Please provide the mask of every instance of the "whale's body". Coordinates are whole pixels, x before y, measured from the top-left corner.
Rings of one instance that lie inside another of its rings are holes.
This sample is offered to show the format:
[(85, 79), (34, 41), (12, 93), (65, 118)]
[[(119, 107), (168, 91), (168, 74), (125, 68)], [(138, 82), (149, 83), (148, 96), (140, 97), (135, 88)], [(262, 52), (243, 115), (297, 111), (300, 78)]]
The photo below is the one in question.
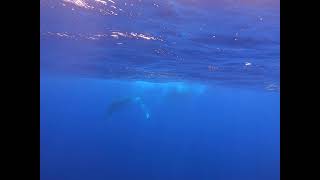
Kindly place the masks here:
[(125, 98), (115, 101), (112, 102), (109, 106), (107, 110), (107, 117), (108, 119), (112, 117), (112, 115), (118, 111), (123, 109), (127, 107), (129, 104), (134, 103), (138, 105), (144, 113), (147, 120), (148, 118), (149, 120), (150, 115), (145, 105), (142, 101), (140, 97), (138, 96), (136, 97), (129, 97)]
[(114, 101), (109, 105), (109, 106), (107, 110), (107, 115), (108, 117), (112, 116), (112, 114), (120, 110), (121, 109), (122, 109), (130, 103), (131, 103), (132, 99), (133, 98), (125, 98), (120, 100)]

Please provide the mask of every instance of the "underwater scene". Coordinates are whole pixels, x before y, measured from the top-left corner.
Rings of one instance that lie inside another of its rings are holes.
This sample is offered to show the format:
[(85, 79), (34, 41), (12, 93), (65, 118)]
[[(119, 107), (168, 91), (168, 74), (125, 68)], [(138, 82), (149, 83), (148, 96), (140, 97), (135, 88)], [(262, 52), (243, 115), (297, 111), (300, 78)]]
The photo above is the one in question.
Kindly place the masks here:
[(280, 0), (40, 0), (40, 180), (280, 180)]

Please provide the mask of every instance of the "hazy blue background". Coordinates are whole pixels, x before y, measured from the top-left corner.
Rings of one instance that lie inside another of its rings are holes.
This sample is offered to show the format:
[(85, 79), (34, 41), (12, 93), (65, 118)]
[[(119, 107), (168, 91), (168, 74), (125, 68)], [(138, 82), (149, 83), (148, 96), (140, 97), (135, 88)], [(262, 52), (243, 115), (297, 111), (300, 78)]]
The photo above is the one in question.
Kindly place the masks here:
[[(254, 1), (250, 0), (177, 0), (173, 1), (129, 0), (40, 0), (41, 18), (40, 26), (41, 54), (40, 108), (41, 116), (41, 180), (132, 180), (181, 180), (272, 180), (279, 179), (279, 137), (280, 91), (279, 74), (279, 1), (275, 0)], [(124, 103), (108, 117), (108, 110), (112, 105), (126, 98), (140, 97), (141, 101)], [(151, 118), (145, 117), (148, 112)]]

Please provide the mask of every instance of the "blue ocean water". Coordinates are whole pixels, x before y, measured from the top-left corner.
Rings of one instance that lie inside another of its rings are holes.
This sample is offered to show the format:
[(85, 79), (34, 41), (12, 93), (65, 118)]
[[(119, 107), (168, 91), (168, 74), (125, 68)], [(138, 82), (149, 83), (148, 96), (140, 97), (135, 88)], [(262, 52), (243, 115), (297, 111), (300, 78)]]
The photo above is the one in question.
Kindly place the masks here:
[(279, 38), (279, 0), (273, 0), (88, 0), (40, 0), (40, 59), (41, 63), (40, 96), (40, 175), (42, 180), (197, 180), (271, 180), (280, 179), (280, 91), (279, 69), (280, 65)]

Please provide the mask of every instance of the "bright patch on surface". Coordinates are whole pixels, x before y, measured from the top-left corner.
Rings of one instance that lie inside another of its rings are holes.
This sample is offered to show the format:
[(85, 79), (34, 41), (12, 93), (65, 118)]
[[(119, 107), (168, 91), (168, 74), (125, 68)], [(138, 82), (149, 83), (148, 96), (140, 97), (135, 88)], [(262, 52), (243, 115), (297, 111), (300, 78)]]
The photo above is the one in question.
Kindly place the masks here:
[(105, 5), (107, 4), (107, 2), (102, 0), (95, 0), (95, 1)]
[(88, 9), (93, 7), (91, 6), (90, 6), (83, 0), (62, 0), (65, 2), (73, 4), (79, 7), (85, 8)]

